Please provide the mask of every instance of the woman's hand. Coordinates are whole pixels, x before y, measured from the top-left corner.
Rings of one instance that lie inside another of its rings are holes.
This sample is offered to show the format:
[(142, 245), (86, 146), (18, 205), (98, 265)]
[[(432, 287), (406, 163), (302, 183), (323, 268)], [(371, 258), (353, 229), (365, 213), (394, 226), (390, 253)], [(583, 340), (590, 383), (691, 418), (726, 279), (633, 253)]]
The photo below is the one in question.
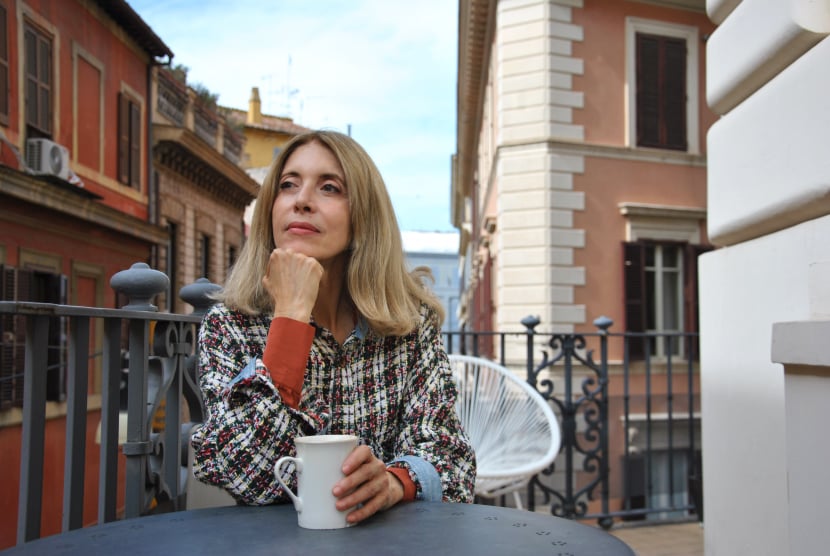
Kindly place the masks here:
[(342, 469), (345, 477), (336, 483), (333, 489), (334, 496), (338, 498), (336, 506), (339, 511), (344, 511), (352, 508), (356, 508), (348, 514), (347, 521), (352, 524), (357, 523), (380, 511), (390, 508), (402, 499), (404, 494), (403, 487), (396, 477), (387, 471), (385, 464), (374, 456), (370, 448), (364, 445), (356, 448), (344, 461)]
[(286, 317), (303, 322), (308, 322), (316, 300), (321, 279), (323, 275), (323, 268), (317, 260), (289, 249), (276, 248), (271, 252), (266, 273), (262, 280), (263, 285), (270, 295), (274, 302), (274, 317)]

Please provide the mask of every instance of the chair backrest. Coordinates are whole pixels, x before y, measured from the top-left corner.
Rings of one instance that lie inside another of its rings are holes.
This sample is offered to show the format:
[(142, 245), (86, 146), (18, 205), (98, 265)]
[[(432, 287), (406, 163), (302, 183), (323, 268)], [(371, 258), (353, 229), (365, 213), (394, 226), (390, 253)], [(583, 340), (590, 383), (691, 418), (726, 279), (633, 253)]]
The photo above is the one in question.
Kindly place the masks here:
[(559, 452), (561, 439), (558, 421), (547, 401), (526, 382), (514, 375), (510, 370), (487, 359), (463, 355), (451, 354), (449, 358), (458, 390), (456, 410), (475, 450), (478, 470), (476, 488), (478, 494), (491, 495), (520, 486), (552, 463)]

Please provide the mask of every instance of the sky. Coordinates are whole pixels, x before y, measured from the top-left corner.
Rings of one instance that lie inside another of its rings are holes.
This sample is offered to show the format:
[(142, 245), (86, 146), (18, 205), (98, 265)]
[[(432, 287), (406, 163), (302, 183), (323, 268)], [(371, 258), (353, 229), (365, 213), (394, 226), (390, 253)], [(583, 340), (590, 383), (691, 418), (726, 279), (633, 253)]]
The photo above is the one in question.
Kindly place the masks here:
[(446, 0), (232, 0), (126, 0), (175, 55), (171, 63), (189, 68), (188, 84), (200, 84), (218, 96), (219, 105), (247, 110), (252, 87), (259, 87), (263, 114), (291, 117), (296, 124), (311, 128), (327, 128), (351, 134), (371, 155), (384, 177), (402, 230), (455, 231), (450, 222), (451, 157), (455, 149), (456, 114), (457, 2)]

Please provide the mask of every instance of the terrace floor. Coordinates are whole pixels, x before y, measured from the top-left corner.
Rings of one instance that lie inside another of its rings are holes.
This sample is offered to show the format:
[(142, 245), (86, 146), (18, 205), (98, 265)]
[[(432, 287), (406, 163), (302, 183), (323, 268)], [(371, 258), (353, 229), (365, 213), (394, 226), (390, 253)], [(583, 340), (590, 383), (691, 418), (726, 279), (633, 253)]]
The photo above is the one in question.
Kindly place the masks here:
[(704, 555), (703, 544), (703, 527), (698, 521), (688, 523), (674, 523), (643, 526), (637, 525), (618, 526), (611, 529), (610, 533), (616, 536), (631, 547), (638, 556), (700, 556)]

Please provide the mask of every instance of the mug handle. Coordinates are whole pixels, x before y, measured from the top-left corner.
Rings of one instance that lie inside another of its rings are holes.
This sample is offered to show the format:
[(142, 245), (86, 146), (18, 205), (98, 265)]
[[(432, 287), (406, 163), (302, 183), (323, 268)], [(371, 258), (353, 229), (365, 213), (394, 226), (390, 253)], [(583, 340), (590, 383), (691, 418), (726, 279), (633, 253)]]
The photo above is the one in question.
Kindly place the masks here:
[(284, 491), (291, 498), (297, 512), (302, 513), (302, 499), (292, 491), (289, 487), (283, 480), (281, 476), (282, 472), (282, 467), (287, 464), (293, 462), (298, 472), (302, 469), (302, 459), (290, 456), (284, 456), (277, 460), (274, 469), (275, 478)]

